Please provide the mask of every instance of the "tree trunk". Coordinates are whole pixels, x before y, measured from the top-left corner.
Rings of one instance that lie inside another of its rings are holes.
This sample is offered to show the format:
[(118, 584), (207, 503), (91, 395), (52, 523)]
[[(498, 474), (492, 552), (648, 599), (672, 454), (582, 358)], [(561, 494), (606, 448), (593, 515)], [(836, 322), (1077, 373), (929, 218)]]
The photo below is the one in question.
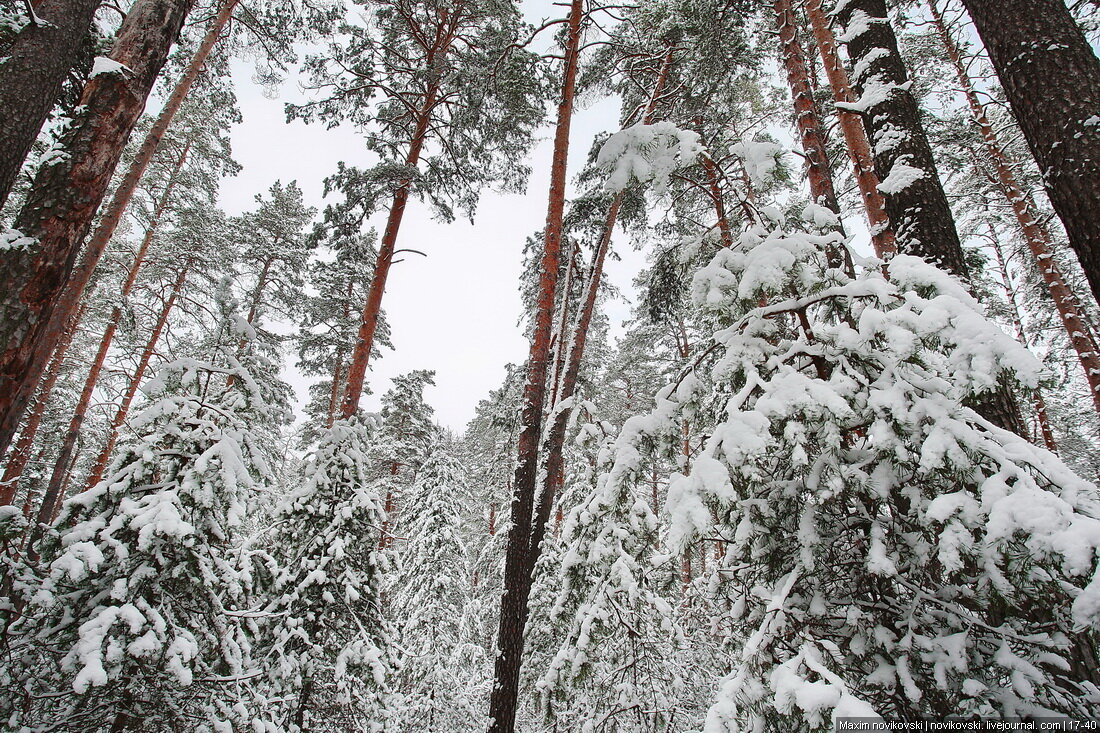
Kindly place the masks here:
[(97, 384), (123, 313), (123, 305), (132, 292), (149, 248), (159, 227), (160, 221), (167, 207), (178, 177), (189, 151), (189, 144), (178, 158), (157, 204), (151, 220), (119, 294), (120, 303), (113, 308), (100, 341), (96, 354), (88, 373), (53, 468), (46, 496), (63, 496), (65, 479), (72, 464), (73, 453)]
[(960, 240), (920, 117), (918, 105), (909, 90), (910, 80), (887, 15), (885, 0), (850, 0), (840, 11), (839, 20), (850, 29), (864, 28), (846, 41), (850, 58), (860, 75), (852, 81), (863, 96), (853, 104), (837, 103), (838, 108), (860, 112), (870, 139), (874, 141), (873, 156), (876, 173), (880, 179), (879, 188), (885, 195), (886, 210), (893, 225), (900, 252), (919, 256), (966, 280), (968, 274)]
[[(871, 147), (859, 116), (855, 113), (837, 108), (837, 117), (854, 170), (854, 174), (860, 191), (872, 238), (872, 244), (878, 257), (886, 259), (896, 253), (896, 243), (883, 197), (878, 188), (879, 180), (874, 171), (874, 164)], [(821, 0), (804, 0), (804, 6), (812, 28), (814, 37), (835, 101), (842, 104), (854, 102), (855, 98), (847, 73), (839, 59), (833, 34), (821, 6)]]
[[(587, 278), (576, 323), (571, 330), (568, 349), (561, 347), (567, 356), (563, 372), (556, 376), (551, 412), (554, 416), (545, 444), (545, 476), (531, 531), (529, 572), (533, 572), (541, 550), (540, 546), (553, 503), (564, 485), (564, 446), (571, 409), (555, 409), (560, 402), (571, 399), (575, 395), (582, 361), (600, 287), (605, 262), (624, 195), (619, 192), (610, 204)], [(676, 48), (670, 46), (666, 51), (642, 120), (643, 124), (651, 124), (658, 99), (662, 96)]]
[[(100, 259), (127, 210), (139, 183), (157, 151), (164, 136), (170, 127), (221, 34), (239, 0), (225, 0), (202, 42), (143, 141), (128, 169), (115, 191), (85, 248), (81, 263), (70, 279), (67, 289), (71, 298), (75, 300), (81, 297)], [(187, 148), (192, 143), (188, 139)]]
[[(349, 418), (357, 411), (364, 387), (366, 373), (378, 324), (386, 282), (395, 252), (396, 242), (409, 196), (412, 180), (404, 180), (395, 193), (377, 256), (356, 342), (349, 367), (341, 418)], [(437, 76), (433, 75), (433, 80), (426, 90), (423, 104), (417, 112), (417, 120), (405, 160), (405, 166), (415, 167), (420, 158), (438, 100), (439, 90)], [(433, 46), (426, 59), (428, 69), (441, 62), (449, 52), (454, 41), (456, 30), (453, 23), (447, 24), (445, 17)]]
[(1062, 0), (963, 0), (1000, 80), (1009, 103), (1039, 167), (1050, 201), (1065, 227), (1070, 244), (1078, 256), (1095, 297), (1100, 298), (1100, 164), (1100, 61)]
[(77, 306), (70, 293), (63, 298), (80, 246), (103, 199), (126, 142), (142, 112), (149, 94), (194, 0), (139, 0), (125, 17), (110, 58), (127, 68), (91, 77), (80, 100), (83, 111), (61, 141), (68, 156), (40, 169), (31, 192), (15, 222), (15, 228), (33, 242), (22, 248), (6, 250), (0, 258), (0, 269), (6, 270), (6, 287), (0, 290), (0, 342), (5, 346), (0, 358), (0, 454), (5, 451), (68, 318)]
[(134, 373), (131, 378), (125, 395), (117, 410), (109, 429), (107, 442), (99, 454), (86, 482), (86, 488), (91, 488), (102, 479), (117, 441), (121, 427), (127, 417), (130, 406), (135, 398), (158, 342), (167, 323), (170, 314), (181, 292), (190, 267), (189, 263), (180, 270), (169, 294), (163, 305)]
[(1016, 219), (1056, 307), (1070, 342), (1078, 356), (1096, 409), (1100, 414), (1100, 354), (1091, 335), (1092, 331), (1080, 310), (1078, 300), (1066, 282), (1053, 257), (1053, 241), (1049, 231), (1037, 216), (1038, 208), (1030, 192), (1018, 183), (1012, 164), (991, 123), (979, 99), (964, 65), (960, 50), (948, 29), (936, 0), (927, 0), (936, 30), (954, 68), (974, 121), (981, 133), (989, 160), (995, 169), (997, 185), (1012, 208)]
[(812, 200), (829, 209), (839, 216), (840, 208), (833, 182), (830, 164), (826, 150), (822, 124), (816, 110), (805, 53), (798, 37), (798, 23), (791, 0), (774, 0), (774, 9), (783, 60), (794, 106), (795, 119), (807, 165), (807, 172)]
[(29, 461), (35, 439), (51, 397), (62, 370), (65, 356), (72, 343), (84, 312), (83, 305), (70, 321), (57, 348), (52, 356), (33, 408), (6, 466), (3, 476), (0, 480), (0, 505), (9, 505), (14, 503), (21, 477)]
[[(1029, 341), (1025, 332), (1015, 290), (1002, 249), (996, 238), (996, 233), (990, 225), (991, 244), (997, 262), (999, 274), (1012, 317), (1017, 339), (1026, 347), (1030, 347)], [(1041, 436), (1046, 447), (1053, 452), (1057, 452), (1057, 444), (1049, 420), (1044, 399), (1040, 388), (1036, 388), (1034, 395), (1034, 403)]]
[[(879, 190), (885, 193), (886, 210), (893, 225), (899, 251), (918, 256), (966, 281), (969, 275), (961, 243), (921, 120), (918, 105), (909, 90), (910, 80), (887, 15), (885, 0), (851, 0), (842, 6), (839, 18), (850, 30), (860, 31), (849, 35), (847, 45), (852, 62), (860, 72), (854, 81), (863, 95), (858, 102), (836, 107), (860, 112), (870, 139), (875, 141), (873, 152), (876, 172), (880, 179)], [(1004, 384), (976, 400), (975, 409), (994, 424), (1022, 435), (1027, 433), (1011, 392)]]
[(331, 428), (335, 421), (339, 404), (339, 398), (343, 384), (344, 354), (342, 350), (338, 350), (336, 356), (336, 361), (333, 373), (327, 410), (326, 427)]
[(557, 286), (565, 197), (567, 160), (584, 8), (581, 0), (572, 0), (567, 25), (561, 98), (558, 105), (547, 216), (540, 273), (538, 302), (530, 348), (523, 398), (522, 425), (517, 448), (518, 459), (510, 510), (512, 523), (509, 532), (504, 571), (504, 589), (501, 601), (494, 675), (495, 682), (490, 699), (490, 733), (511, 733), (514, 729), (531, 579), (529, 560), (531, 546), (532, 514), (537, 480), (539, 451), (550, 354), (551, 331)]
[(34, 6), (34, 13), (42, 22), (30, 21), (16, 36), (0, 69), (0, 153), (0, 205), (6, 202), (24, 162), (61, 92), (65, 79), (75, 63), (101, 0), (39, 0)]
[(714, 206), (721, 240), (724, 248), (732, 248), (734, 244), (732, 229), (729, 220), (722, 191), (719, 182), (716, 164), (708, 156), (704, 156), (702, 163), (704, 171), (707, 175), (707, 187)]

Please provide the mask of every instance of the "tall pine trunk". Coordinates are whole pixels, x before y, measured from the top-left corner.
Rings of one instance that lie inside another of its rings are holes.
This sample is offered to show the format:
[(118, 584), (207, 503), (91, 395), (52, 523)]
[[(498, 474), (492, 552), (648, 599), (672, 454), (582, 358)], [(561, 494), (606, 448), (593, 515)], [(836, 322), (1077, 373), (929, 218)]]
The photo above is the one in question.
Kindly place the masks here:
[(955, 71), (973, 119), (982, 135), (989, 161), (993, 166), (998, 187), (1011, 207), (1024, 238), (1047, 287), (1067, 334), (1069, 341), (1077, 354), (1096, 409), (1100, 414), (1100, 354), (1092, 337), (1092, 332), (1080, 310), (1079, 302), (1067, 283), (1053, 257), (1053, 241), (1049, 231), (1039, 218), (1037, 205), (1031, 194), (1017, 180), (1012, 163), (987, 115), (964, 65), (960, 50), (948, 29), (936, 0), (927, 0), (937, 32)]
[(219, 39), (239, 0), (224, 0), (218, 13), (212, 21), (204, 38), (142, 142), (127, 170), (114, 192), (83, 252), (81, 261), (70, 278), (66, 290), (68, 302), (79, 301), (101, 258), (127, 210), (139, 183), (197, 78), (201, 73), (210, 54)]
[[(838, 124), (844, 138), (868, 221), (873, 246), (878, 257), (885, 259), (893, 255), (897, 247), (883, 196), (878, 189), (879, 179), (875, 173), (873, 155), (867, 135), (858, 114), (838, 108), (837, 113)], [(856, 99), (846, 71), (838, 56), (834, 36), (821, 6), (822, 0), (804, 0), (804, 7), (812, 29), (815, 42), (836, 103), (852, 103)]]
[[(189, 268), (184, 267), (178, 275), (162, 308), (155, 326), (129, 385), (125, 398), (118, 408), (109, 432), (107, 443), (99, 455), (87, 483), (89, 488), (101, 480), (117, 439), (120, 428), (124, 420), (165, 325), (183, 285)], [(28, 557), (33, 561), (38, 557), (38, 544), (45, 530), (55, 519), (61, 507), (67, 475), (71, 467), (71, 462), (67, 464), (57, 464), (49, 485), (43, 495), (36, 518), (36, 523), (28, 537), (27, 548)]]
[(65, 357), (73, 341), (84, 312), (83, 304), (71, 319), (63, 334), (62, 339), (51, 358), (30, 415), (11, 454), (0, 483), (0, 505), (9, 505), (14, 503), (22, 475), (28, 464), (37, 434), (54, 389), (61, 373)]
[[(909, 90), (910, 80), (888, 17), (885, 0), (850, 0), (841, 7), (838, 18), (848, 28), (847, 45), (852, 63), (860, 74), (853, 80), (863, 96), (856, 103), (836, 105), (861, 113), (869, 139), (874, 141), (873, 155), (876, 171), (880, 179), (879, 190), (885, 194), (886, 208), (901, 252), (918, 256), (965, 280), (969, 274), (957, 229), (921, 120), (917, 102)], [(981, 397), (975, 406), (979, 413), (1002, 428), (1026, 436), (1026, 430), (1011, 392), (1002, 385)]]
[[(609, 206), (584, 287), (579, 311), (573, 329), (564, 329), (562, 350), (566, 357), (563, 370), (556, 376), (551, 413), (553, 419), (545, 443), (545, 469), (542, 488), (532, 524), (528, 564), (528, 573), (533, 572), (538, 559), (551, 509), (564, 484), (564, 447), (571, 409), (560, 408), (560, 403), (569, 400), (575, 395), (587, 340), (603, 275), (603, 270), (624, 196), (620, 191), (613, 199)], [(658, 99), (663, 93), (676, 49), (670, 46), (664, 54), (653, 89), (642, 119), (643, 124), (651, 124)]]
[(538, 297), (527, 367), (520, 432), (517, 449), (518, 458), (510, 510), (511, 522), (506, 553), (494, 675), (495, 682), (490, 697), (490, 733), (510, 733), (514, 730), (529, 597), (532, 579), (529, 564), (532, 528), (544, 407), (551, 354), (551, 335), (559, 267), (570, 133), (579, 56), (583, 9), (582, 0), (572, 0), (567, 25), (561, 95), (558, 105), (552, 162), (548, 207), (540, 270)]
[(191, 146), (187, 145), (179, 156), (157, 203), (151, 220), (119, 293), (120, 303), (113, 308), (101, 337), (97, 352), (90, 367), (54, 465), (46, 495), (61, 496), (71, 463), (74, 451), (103, 368), (123, 313), (123, 305), (132, 292), (149, 249), (154, 239)]
[(125, 68), (91, 77), (81, 99), (82, 112), (61, 141), (67, 155), (40, 169), (28, 198), (13, 226), (31, 241), (25, 247), (6, 250), (0, 258), (0, 268), (6, 271), (6, 287), (0, 291), (0, 343), (5, 346), (0, 358), (0, 454), (5, 452), (64, 327), (77, 302), (70, 295), (63, 297), (81, 244), (104, 197), (112, 175), (156, 79), (194, 0), (138, 0), (124, 19), (110, 58)]
[(86, 481), (86, 487), (91, 488), (102, 479), (119, 436), (120, 431), (138, 391), (169, 317), (181, 292), (190, 268), (189, 263), (180, 270), (162, 307), (134, 373), (131, 377), (125, 394), (117, 409), (109, 429), (107, 441), (99, 453)]
[(870, 140), (874, 142), (872, 153), (880, 189), (885, 195), (885, 204), (901, 252), (919, 256), (964, 279), (968, 273), (960, 240), (921, 120), (917, 102), (909, 90), (909, 76), (888, 18), (885, 0), (851, 0), (843, 5), (838, 18), (847, 28), (861, 32), (849, 33), (847, 44), (850, 58), (859, 75), (852, 81), (863, 96), (852, 104), (838, 103), (838, 108), (860, 112)]
[(1100, 61), (1062, 0), (962, 0), (990, 57), (1010, 105), (1037, 162), (1052, 205), (1065, 226), (1071, 247), (1075, 250), (1096, 298), (1100, 299), (1100, 179)]
[(776, 0), (773, 5), (783, 61), (793, 101), (796, 125), (799, 132), (801, 146), (807, 162), (807, 174), (812, 200), (839, 215), (840, 207), (835, 190), (823, 132), (824, 128), (817, 112), (812, 90), (806, 56), (798, 37), (798, 23), (791, 0)]
[[(410, 193), (411, 179), (403, 180), (394, 195), (377, 256), (356, 342), (348, 370), (347, 383), (340, 417), (347, 418), (355, 414), (363, 392), (366, 373), (381, 312), (381, 305), (388, 276), (396, 249), (396, 243)], [(404, 163), (409, 168), (415, 167), (419, 161), (439, 97), (438, 77), (433, 74), (433, 80), (426, 90), (423, 103), (417, 111), (417, 119)], [(425, 61), (425, 67), (432, 68), (444, 59), (454, 43), (456, 29), (453, 23), (447, 23), (445, 16)]]
[[(1026, 334), (1013, 283), (1002, 248), (997, 240), (995, 233), (990, 226), (991, 241), (998, 267), (998, 273), (1002, 282), (1012, 318), (1016, 337), (1021, 343), (1030, 348), (1029, 341)], [(1040, 434), (1047, 449), (1053, 452), (1057, 452), (1057, 444), (1050, 424), (1045, 402), (1043, 398), (1041, 388), (1036, 388), (1034, 395), (1034, 405)]]
[(6, 202), (25, 160), (58, 98), (66, 78), (76, 61), (82, 45), (89, 32), (94, 14), (100, 5), (100, 0), (40, 0), (34, 4), (34, 13), (39, 20), (32, 20), (18, 33), (0, 65), (0, 196), (0, 205)]

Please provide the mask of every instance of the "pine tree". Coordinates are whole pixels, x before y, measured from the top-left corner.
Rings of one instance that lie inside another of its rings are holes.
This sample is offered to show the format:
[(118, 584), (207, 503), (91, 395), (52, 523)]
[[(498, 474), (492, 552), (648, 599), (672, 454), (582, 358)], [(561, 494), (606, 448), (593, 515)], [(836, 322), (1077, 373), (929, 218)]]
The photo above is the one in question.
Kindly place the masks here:
[(1100, 135), (1100, 61), (1064, 3), (1057, 0), (996, 3), (985, 0), (964, 0), (1023, 133), (1043, 174), (1043, 182), (1089, 280), (1094, 296), (1100, 300), (1100, 266), (1096, 258), (1098, 234), (1091, 212), (1095, 210), (1100, 193), (1097, 182), (1100, 160), (1095, 153)]
[[(263, 485), (270, 472), (255, 435), (282, 422), (286, 404), (271, 384), (255, 380), (249, 370), (264, 364), (239, 361), (234, 353), (238, 339), (252, 335), (243, 319), (225, 310), (216, 340), (207, 347), (215, 361), (183, 359), (164, 366), (147, 391), (157, 396), (134, 422), (136, 435), (114, 461), (107, 479), (67, 502), (43, 553), (49, 564), (40, 588), (23, 588), (28, 609), (15, 626), (13, 644), (20, 662), (8, 672), (5, 713), (31, 724), (49, 723), (66, 729), (128, 729), (138, 724), (179, 727), (248, 725), (263, 718), (264, 710), (249, 707), (250, 688), (239, 683), (256, 674), (250, 652), (253, 632), (250, 570), (238, 564), (237, 539), (251, 493)], [(232, 387), (225, 386), (229, 375), (236, 377)]]
[[(472, 214), (483, 187), (495, 181), (511, 191), (522, 186), (528, 169), (517, 162), (527, 145), (532, 127), (542, 119), (541, 92), (534, 57), (513, 43), (522, 30), (517, 10), (512, 4), (465, 0), (447, 8), (418, 0), (391, 0), (362, 6), (371, 26), (344, 24), (340, 29), (349, 41), (332, 45), (326, 55), (311, 57), (307, 64), (315, 86), (325, 91), (324, 98), (305, 105), (288, 106), (288, 116), (329, 122), (345, 120), (363, 130), (382, 161), (367, 172), (341, 166), (342, 187), (351, 205), (372, 211), (383, 198), (391, 200), (348, 374), (341, 415), (348, 418), (358, 407), (377, 328), (388, 275), (394, 261), (400, 229), (410, 197), (425, 196), (443, 218), (452, 219), (456, 207)], [(381, 101), (371, 99), (381, 90)]]
[(120, 29), (110, 59), (90, 79), (81, 98), (80, 115), (72, 121), (55, 154), (39, 171), (29, 196), (4, 239), (6, 245), (0, 254), (8, 279), (0, 305), (0, 337), (4, 342), (0, 361), (0, 452), (5, 452), (59, 338), (77, 304), (61, 298), (75, 262), (79, 246), (90, 227), (127, 140), (186, 17), (191, 7), (191, 0), (141, 0), (132, 7)]
[(61, 91), (71, 68), (77, 64), (80, 52), (99, 4), (98, 0), (47, 0), (32, 6), (23, 26), (5, 49), (3, 62), (0, 67), (5, 82), (0, 87), (0, 151), (0, 207), (7, 200), (21, 168)]

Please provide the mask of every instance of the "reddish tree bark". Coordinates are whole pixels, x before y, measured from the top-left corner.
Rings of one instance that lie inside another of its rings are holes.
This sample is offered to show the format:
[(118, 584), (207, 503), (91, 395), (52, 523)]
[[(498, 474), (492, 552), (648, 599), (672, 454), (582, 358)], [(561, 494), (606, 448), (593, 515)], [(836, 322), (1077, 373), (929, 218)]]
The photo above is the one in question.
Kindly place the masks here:
[(734, 242), (733, 235), (726, 208), (723, 194), (719, 183), (717, 166), (708, 156), (704, 156), (702, 163), (704, 171), (707, 175), (707, 187), (714, 206), (723, 247), (732, 249)]
[[(558, 375), (554, 390), (555, 399), (550, 402), (554, 419), (545, 442), (545, 474), (531, 532), (529, 571), (533, 572), (540, 550), (551, 508), (564, 483), (564, 446), (568, 425), (570, 410), (556, 408), (560, 402), (571, 399), (575, 394), (587, 340), (602, 278), (604, 266), (615, 226), (624, 197), (624, 193), (618, 193), (610, 204), (587, 278), (576, 323), (571, 331), (564, 370)], [(676, 49), (669, 46), (664, 56), (642, 122), (651, 125), (658, 98), (662, 95)]]
[[(858, 114), (837, 108), (837, 117), (853, 167), (871, 232), (873, 246), (878, 257), (885, 259), (896, 253), (896, 243), (886, 211), (884, 198), (878, 188), (879, 180), (874, 171), (874, 164), (870, 144)], [(846, 71), (838, 56), (835, 39), (821, 6), (821, 0), (804, 0), (804, 7), (810, 22), (814, 37), (835, 101), (841, 103), (853, 103), (856, 99)]]
[(494, 675), (495, 682), (490, 699), (490, 733), (511, 733), (514, 729), (531, 579), (529, 560), (532, 546), (531, 537), (538, 468), (538, 458), (551, 350), (551, 334), (559, 267), (569, 142), (579, 57), (583, 9), (582, 0), (572, 0), (567, 24), (561, 97), (558, 104), (547, 215), (540, 271), (538, 302), (528, 360), (518, 447), (518, 459), (510, 510), (512, 523), (509, 532), (504, 571), (504, 590), (501, 602)]
[(840, 207), (834, 187), (829, 159), (826, 151), (822, 125), (816, 109), (806, 57), (798, 36), (798, 21), (795, 15), (791, 0), (774, 0), (774, 9), (783, 60), (794, 106), (796, 124), (807, 163), (807, 175), (813, 200), (839, 215)]
[(83, 111), (61, 141), (67, 156), (40, 169), (30, 194), (13, 227), (33, 242), (24, 248), (6, 250), (0, 260), (0, 268), (6, 271), (6, 287), (0, 291), (0, 342), (5, 346), (0, 358), (0, 453), (5, 452), (68, 319), (77, 306), (70, 293), (63, 298), (82, 242), (102, 201), (127, 140), (143, 110), (151, 90), (194, 0), (138, 0), (124, 19), (110, 58), (125, 68), (91, 77), (80, 100)]
[(1100, 61), (1063, 0), (963, 0), (1000, 80), (1009, 103), (1039, 167), (1053, 208), (1064, 224), (1070, 244), (1078, 256), (1095, 297), (1100, 298), (1100, 164)]
[(1096, 409), (1100, 414), (1100, 356), (1090, 328), (1080, 310), (1079, 302), (1067, 283), (1053, 257), (1053, 240), (1049, 231), (1037, 216), (1038, 208), (1032, 195), (1017, 181), (1013, 164), (986, 114), (964, 65), (960, 49), (949, 31), (936, 0), (927, 0), (936, 30), (954, 68), (973, 120), (981, 132), (989, 161), (993, 166), (998, 187), (1010, 205), (1030, 251), (1046, 285), (1083, 370)]
[(34, 13), (42, 22), (31, 21), (21, 29), (6, 52), (0, 72), (4, 82), (0, 86), (0, 205), (6, 202), (25, 160), (60, 94), (66, 77), (76, 61), (101, 0), (40, 0), (34, 4)]
[[(365, 377), (379, 320), (386, 283), (396, 249), (397, 239), (410, 193), (411, 179), (405, 179), (399, 186), (394, 196), (376, 260), (356, 342), (348, 370), (347, 383), (341, 417), (348, 418), (355, 414), (364, 389)], [(415, 167), (419, 160), (428, 134), (434, 110), (438, 104), (439, 90), (438, 75), (433, 74), (424, 96), (424, 100), (417, 112), (417, 120), (405, 159), (405, 165), (410, 168)], [(445, 8), (432, 47), (427, 54), (426, 67), (431, 68), (442, 61), (454, 44), (458, 14), (450, 15), (455, 20), (448, 22), (448, 12)]]
[[(63, 334), (62, 339), (52, 356), (43, 381), (38, 390), (38, 395), (31, 413), (13, 450), (0, 483), (0, 505), (13, 505), (18, 489), (20, 480), (30, 458), (35, 439), (54, 389), (61, 373), (66, 354), (73, 341), (84, 312), (83, 305), (71, 319)], [(29, 514), (25, 509), (24, 514)]]
[[(1013, 284), (1002, 249), (996, 238), (996, 234), (990, 225), (990, 234), (991, 244), (997, 261), (999, 273), (1005, 291), (1006, 299), (1011, 311), (1016, 337), (1024, 346), (1029, 346)], [(1041, 390), (1037, 388), (1034, 394), (1034, 404), (1040, 434), (1046, 447), (1053, 452), (1057, 452), (1057, 446)]]
[(179, 272), (163, 305), (134, 373), (131, 378), (126, 392), (122, 401), (119, 405), (108, 432), (108, 439), (98, 456), (86, 482), (86, 488), (91, 488), (102, 479), (117, 441), (121, 427), (125, 420), (132, 405), (160, 338), (167, 324), (168, 319), (181, 292), (191, 265), (187, 264)]
[(119, 293), (120, 303), (112, 309), (98, 347), (73, 413), (54, 466), (46, 493), (47, 496), (61, 496), (72, 464), (73, 454), (97, 384), (123, 313), (123, 305), (135, 286), (137, 278), (156, 233), (190, 149), (190, 142), (177, 158), (164, 189), (156, 205), (150, 222)]

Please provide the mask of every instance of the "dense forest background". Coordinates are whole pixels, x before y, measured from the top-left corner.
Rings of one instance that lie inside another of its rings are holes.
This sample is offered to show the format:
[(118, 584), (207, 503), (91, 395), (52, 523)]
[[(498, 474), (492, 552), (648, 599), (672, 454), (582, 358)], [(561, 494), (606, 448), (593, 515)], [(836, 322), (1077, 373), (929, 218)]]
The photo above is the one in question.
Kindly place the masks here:
[(846, 716), (911, 721), (952, 717), (1100, 719), (1100, 330), (1100, 5), (1092, 0), (657, 0), (518, 4), (509, 0), (133, 0), (0, 0), (0, 728), (16, 731), (816, 731)]

